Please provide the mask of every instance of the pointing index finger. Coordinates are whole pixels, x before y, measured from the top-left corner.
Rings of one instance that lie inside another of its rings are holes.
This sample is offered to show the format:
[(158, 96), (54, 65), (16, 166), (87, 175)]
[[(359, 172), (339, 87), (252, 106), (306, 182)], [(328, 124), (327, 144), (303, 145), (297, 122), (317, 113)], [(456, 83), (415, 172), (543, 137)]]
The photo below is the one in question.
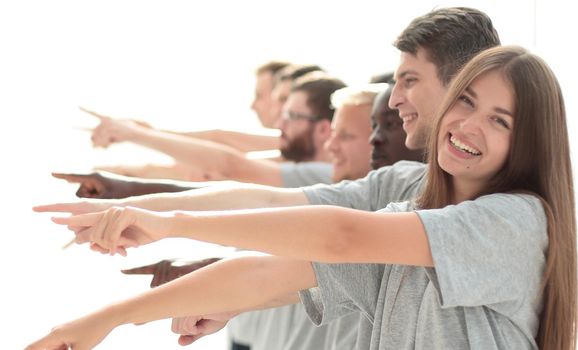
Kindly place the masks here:
[(54, 204), (40, 205), (33, 207), (33, 211), (38, 212), (55, 212), (72, 213), (76, 211), (78, 204), (79, 203), (58, 203)]
[(85, 108), (81, 106), (79, 106), (79, 109), (82, 111), (95, 117), (102, 121), (111, 119), (111, 118), (104, 115), (100, 114), (96, 112)]
[(122, 273), (129, 275), (143, 275), (154, 274), (158, 263), (154, 263), (154, 264), (147, 265), (121, 270)]
[(53, 177), (71, 182), (80, 182), (88, 177), (90, 175), (83, 174), (79, 174), (61, 173), (57, 173), (53, 172), (52, 175)]
[(88, 227), (93, 226), (99, 222), (102, 215), (101, 211), (100, 212), (92, 213), (74, 215), (67, 217), (52, 217), (52, 221), (58, 224), (70, 226), (84, 227)]

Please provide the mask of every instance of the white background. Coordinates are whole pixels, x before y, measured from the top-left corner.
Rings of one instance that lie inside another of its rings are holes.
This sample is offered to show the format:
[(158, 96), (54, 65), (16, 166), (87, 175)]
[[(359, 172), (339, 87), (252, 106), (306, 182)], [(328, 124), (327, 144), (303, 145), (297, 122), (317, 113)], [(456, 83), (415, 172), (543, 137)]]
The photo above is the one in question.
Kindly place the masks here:
[[(218, 127), (253, 131), (259, 124), (249, 108), (253, 91), (254, 67), (273, 58), (318, 64), (350, 84), (366, 82), (374, 74), (395, 69), (398, 54), (390, 44), (411, 19), (436, 7), (460, 5), (480, 8), (492, 17), (504, 44), (518, 44), (529, 48), (546, 59), (557, 74), (565, 93), (571, 136), (576, 135), (576, 72), (570, 62), (574, 28), (569, 5), (561, 1), (407, 1), (395, 2), (362, 0), (352, 1), (196, 1), (12, 1), (0, 0), (0, 148), (2, 164), (0, 176), (2, 233), (0, 319), (2, 326), (0, 349), (18, 349), (47, 332), (52, 326), (83, 314), (109, 302), (144, 290), (148, 285), (148, 278), (121, 276), (118, 269), (168, 257), (206, 257), (221, 251), (217, 247), (190, 242), (166, 242), (130, 252), (128, 258), (100, 256), (78, 246), (63, 251), (59, 248), (71, 238), (71, 233), (49, 222), (49, 215), (31, 213), (32, 205), (74, 199), (75, 187), (51, 178), (50, 171), (88, 171), (95, 165), (168, 160), (164, 156), (132, 146), (120, 145), (106, 151), (91, 149), (88, 134), (74, 127), (95, 125), (96, 121), (78, 111), (79, 104), (110, 115), (143, 119), (160, 127), (188, 130)], [(139, 327), (125, 326), (115, 331), (99, 349), (178, 349), (166, 320)], [(224, 349), (224, 336), (218, 336), (193, 345), (193, 349)]]

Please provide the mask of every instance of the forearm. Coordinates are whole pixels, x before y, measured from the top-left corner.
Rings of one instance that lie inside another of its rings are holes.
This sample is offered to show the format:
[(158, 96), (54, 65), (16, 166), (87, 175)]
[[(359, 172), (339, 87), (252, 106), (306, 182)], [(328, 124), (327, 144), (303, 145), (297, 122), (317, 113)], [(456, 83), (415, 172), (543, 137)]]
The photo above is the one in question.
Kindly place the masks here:
[(347, 213), (346, 209), (336, 207), (320, 206), (309, 206), (305, 208), (260, 209), (258, 210), (213, 212), (209, 213), (174, 212), (171, 217), (167, 217), (167, 236), (182, 237), (251, 250), (292, 258), (315, 261), (332, 262), (340, 262), (340, 255), (343, 243), (340, 238), (342, 233), (347, 230), (347, 224), (344, 224), (343, 215)]
[(418, 215), (412, 212), (402, 213), (374, 213), (330, 206), (308, 206), (306, 207), (229, 211), (204, 213), (198, 212), (175, 212), (165, 217), (167, 221), (165, 235), (188, 238), (272, 254), (290, 258), (331, 263), (385, 263), (424, 266), (434, 266), (426, 233)]
[(217, 130), (211, 130), (187, 133), (188, 136), (223, 144), (230, 146), (242, 152), (247, 152), (278, 149), (279, 147), (279, 135), (263, 135), (216, 129)]
[(168, 193), (181, 192), (189, 190), (196, 189), (196, 187), (188, 186), (184, 186), (180, 184), (165, 182), (137, 182), (132, 184), (131, 189), (131, 196), (138, 196), (150, 194), (163, 193)]
[(198, 169), (193, 169), (186, 165), (176, 162), (178, 163), (170, 165), (158, 164), (130, 165), (108, 166), (98, 166), (93, 169), (102, 172), (107, 172), (112, 174), (134, 178), (151, 180), (158, 179), (164, 179), (178, 181), (191, 181), (204, 180), (206, 175)]
[(117, 181), (122, 184), (126, 184), (127, 191), (132, 193), (132, 196), (169, 192), (178, 192), (214, 186), (237, 186), (243, 184), (239, 182), (226, 180), (222, 181), (185, 181), (162, 178), (148, 178), (125, 176), (112, 173), (102, 172), (106, 179), (110, 179), (110, 181)]
[(221, 261), (146, 292), (136, 297), (117, 303), (110, 307), (111, 312), (119, 314), (118, 324), (138, 323), (167, 318), (182, 317), (192, 315), (203, 315), (242, 310), (249, 310), (261, 307), (265, 305), (277, 305), (289, 295), (295, 295), (300, 290), (310, 288), (316, 285), (315, 275), (309, 262), (290, 260), (277, 257), (263, 256), (261, 257), (246, 257)]
[(167, 133), (155, 130), (141, 128), (133, 135), (133, 141), (138, 144), (164, 153), (172, 157), (176, 160), (197, 169), (208, 172), (227, 173), (230, 161), (235, 158), (244, 159), (244, 154), (230, 147), (221, 144), (189, 137)]
[[(175, 193), (162, 193), (128, 198), (115, 203), (121, 206), (130, 206), (159, 211), (181, 210), (194, 211), (240, 209), (291, 206), (305, 205), (309, 204), (307, 197), (300, 189), (285, 189), (259, 185), (243, 184), (230, 181), (218, 182), (218, 185)], [(192, 184), (209, 185), (217, 184), (213, 182), (190, 183)]]

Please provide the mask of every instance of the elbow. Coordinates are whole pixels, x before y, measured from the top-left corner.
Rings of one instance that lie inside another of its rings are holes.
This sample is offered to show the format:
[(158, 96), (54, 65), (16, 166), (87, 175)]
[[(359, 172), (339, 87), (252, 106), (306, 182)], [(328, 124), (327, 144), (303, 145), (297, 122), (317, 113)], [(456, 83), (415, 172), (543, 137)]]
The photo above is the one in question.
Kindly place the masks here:
[(222, 174), (224, 178), (229, 179), (233, 179), (235, 180), (239, 178), (239, 174), (243, 167), (244, 155), (233, 152), (223, 152), (221, 159), (219, 159), (214, 163), (218, 164), (215, 170), (218, 170)]

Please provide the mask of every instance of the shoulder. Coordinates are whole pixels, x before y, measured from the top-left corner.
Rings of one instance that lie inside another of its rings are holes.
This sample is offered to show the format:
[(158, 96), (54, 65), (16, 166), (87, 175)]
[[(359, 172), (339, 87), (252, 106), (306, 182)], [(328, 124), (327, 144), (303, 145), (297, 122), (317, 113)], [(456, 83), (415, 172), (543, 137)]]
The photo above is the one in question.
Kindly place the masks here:
[(326, 184), (331, 183), (331, 179), (333, 170), (331, 163), (319, 162), (303, 162), (299, 163), (287, 162), (280, 163), (281, 174), (283, 182), (283, 187), (299, 187), (313, 185), (318, 183), (322, 183)]
[(494, 236), (500, 239), (519, 239), (518, 243), (525, 240), (530, 241), (538, 240), (547, 245), (547, 219), (541, 200), (536, 196), (528, 194), (502, 193), (481, 196), (474, 200), (465, 201), (455, 205), (451, 205), (440, 209), (422, 210), (417, 211), (425, 227), (437, 227), (444, 231), (451, 228), (465, 232), (484, 232), (484, 236)]
[(405, 201), (401, 202), (393, 202), (388, 204), (384, 209), (378, 210), (378, 212), (407, 212), (415, 210), (415, 209), (411, 201)]
[(477, 208), (484, 208), (502, 211), (509, 216), (512, 215), (516, 216), (519, 215), (529, 216), (543, 218), (545, 219), (545, 213), (544, 208), (540, 199), (538, 196), (524, 193), (495, 193), (497, 194), (484, 195), (472, 201), (468, 201), (464, 202), (466, 207)]
[(386, 166), (373, 171), (368, 174), (368, 177), (378, 179), (382, 181), (385, 180), (398, 180), (402, 181), (404, 180), (408, 181), (417, 180), (423, 178), (427, 171), (427, 164), (419, 162), (411, 161), (400, 161), (390, 166)]

